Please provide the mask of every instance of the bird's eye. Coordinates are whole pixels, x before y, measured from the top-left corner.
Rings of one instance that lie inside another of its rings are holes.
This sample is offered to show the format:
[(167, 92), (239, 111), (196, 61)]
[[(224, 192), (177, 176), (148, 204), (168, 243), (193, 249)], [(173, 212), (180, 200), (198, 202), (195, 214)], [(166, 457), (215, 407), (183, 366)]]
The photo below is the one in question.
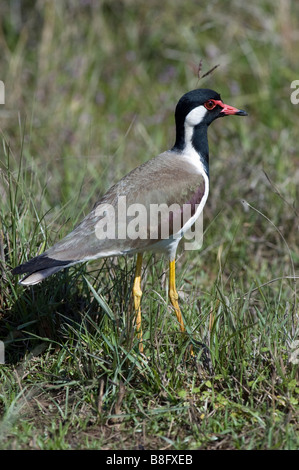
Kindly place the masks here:
[(214, 100), (208, 100), (208, 101), (204, 103), (204, 105), (207, 110), (211, 110), (215, 108), (216, 104)]

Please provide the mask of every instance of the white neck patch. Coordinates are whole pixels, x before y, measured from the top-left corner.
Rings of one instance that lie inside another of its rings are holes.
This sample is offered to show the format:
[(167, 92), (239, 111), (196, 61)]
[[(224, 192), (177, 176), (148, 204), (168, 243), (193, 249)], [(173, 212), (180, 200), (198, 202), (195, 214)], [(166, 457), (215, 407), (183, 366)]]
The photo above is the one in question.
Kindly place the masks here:
[(192, 144), (192, 141), (194, 126), (198, 125), (203, 120), (205, 116), (208, 111), (202, 104), (188, 113), (186, 117), (184, 126), (185, 130), (185, 153), (188, 154), (197, 160), (198, 158), (198, 154), (195, 150)]
[(207, 112), (208, 112), (206, 108), (202, 105), (200, 105), (188, 113), (185, 119), (185, 125), (192, 126), (194, 127), (195, 126), (199, 124), (204, 118)]

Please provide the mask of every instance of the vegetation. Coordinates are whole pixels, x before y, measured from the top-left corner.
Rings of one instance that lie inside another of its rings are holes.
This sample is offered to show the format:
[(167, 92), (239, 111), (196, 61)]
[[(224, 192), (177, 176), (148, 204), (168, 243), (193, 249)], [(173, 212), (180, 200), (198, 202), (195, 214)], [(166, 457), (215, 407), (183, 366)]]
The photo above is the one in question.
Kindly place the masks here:
[[(0, 367), (0, 447), (9, 449), (298, 449), (299, 388), (296, 343), (299, 339), (297, 278), (298, 274), (298, 107), (290, 102), (291, 82), (298, 78), (298, 3), (286, 0), (181, 2), (124, 0), (42, 2), (18, 1), (1, 3), (0, 55), (1, 79), (5, 85), (5, 106), (0, 105), (1, 148), (0, 153), (0, 337), (5, 343), (6, 363)], [(142, 304), (145, 356), (140, 355), (134, 330), (131, 292), (135, 259), (127, 258), (100, 260), (62, 272), (31, 288), (23, 288), (10, 273), (11, 268), (42, 251), (69, 232), (113, 183), (130, 170), (174, 144), (173, 108), (182, 94), (197, 87), (208, 87), (219, 91), (224, 101), (249, 112), (247, 119), (229, 118), (214, 122), (209, 132), (211, 191), (204, 215), (204, 244), (200, 252), (179, 252), (177, 270), (180, 304), (189, 332), (182, 336), (166, 296), (167, 263), (157, 256), (147, 256), (144, 268)], [(202, 59), (202, 74), (217, 64), (221, 64), (213, 73), (198, 81), (197, 70)], [(195, 358), (190, 355), (190, 342), (198, 341)]]

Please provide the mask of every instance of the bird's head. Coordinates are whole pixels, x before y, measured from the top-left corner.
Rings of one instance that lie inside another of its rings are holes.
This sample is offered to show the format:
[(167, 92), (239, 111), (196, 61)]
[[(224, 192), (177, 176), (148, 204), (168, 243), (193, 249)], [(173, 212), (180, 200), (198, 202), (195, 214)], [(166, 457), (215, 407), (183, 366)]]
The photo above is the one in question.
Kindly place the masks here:
[(179, 101), (177, 105), (175, 114), (177, 123), (183, 123), (188, 126), (193, 127), (203, 124), (207, 126), (217, 118), (229, 115), (237, 115), (244, 116), (248, 114), (244, 111), (223, 103), (219, 94), (211, 89), (196, 89), (185, 94)]

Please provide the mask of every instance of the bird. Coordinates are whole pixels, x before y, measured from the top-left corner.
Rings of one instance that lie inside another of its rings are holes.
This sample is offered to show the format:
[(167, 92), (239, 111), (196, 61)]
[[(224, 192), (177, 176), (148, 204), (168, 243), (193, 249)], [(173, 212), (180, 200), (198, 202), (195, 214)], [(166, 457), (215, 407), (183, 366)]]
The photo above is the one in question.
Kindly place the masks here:
[(94, 206), (90, 213), (67, 235), (43, 253), (12, 269), (12, 275), (26, 275), (18, 282), (25, 286), (35, 285), (51, 275), (76, 264), (99, 258), (124, 255), (137, 255), (132, 293), (134, 302), (135, 324), (140, 353), (144, 352), (141, 319), (141, 298), (142, 294), (141, 281), (143, 255), (147, 252), (165, 254), (169, 263), (169, 272), (168, 295), (182, 333), (186, 330), (179, 304), (176, 286), (175, 261), (178, 244), (184, 235), (198, 219), (202, 212), (209, 194), (209, 164), (208, 127), (216, 119), (230, 115), (247, 116), (245, 111), (223, 103), (220, 94), (210, 89), (199, 88), (185, 93), (178, 102), (175, 109), (175, 142), (172, 148), (147, 161), (131, 171), (110, 188)]

